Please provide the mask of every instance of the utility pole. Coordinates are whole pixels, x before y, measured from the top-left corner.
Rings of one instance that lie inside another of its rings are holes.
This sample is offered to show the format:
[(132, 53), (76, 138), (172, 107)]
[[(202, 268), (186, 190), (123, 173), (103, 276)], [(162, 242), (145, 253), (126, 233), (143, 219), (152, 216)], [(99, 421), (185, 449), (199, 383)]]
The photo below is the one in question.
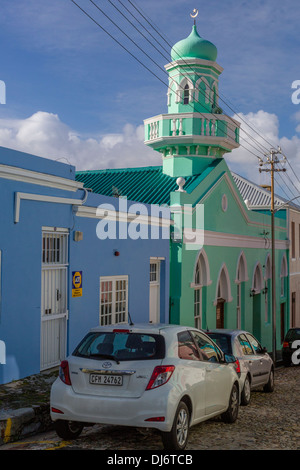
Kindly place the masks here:
[[(275, 172), (287, 171), (285, 168), (278, 168), (275, 166), (281, 163), (285, 163), (287, 157), (283, 156), (283, 160), (278, 160), (278, 154), (283, 155), (279, 146), (278, 150), (271, 149), (269, 153), (265, 154), (266, 161), (260, 160), (260, 165), (259, 172), (271, 172), (271, 236), (272, 258), (272, 353), (274, 364), (276, 363), (276, 283), (275, 260), (275, 213), (274, 190), (274, 176)], [(265, 165), (269, 166), (269, 168), (260, 168)]]

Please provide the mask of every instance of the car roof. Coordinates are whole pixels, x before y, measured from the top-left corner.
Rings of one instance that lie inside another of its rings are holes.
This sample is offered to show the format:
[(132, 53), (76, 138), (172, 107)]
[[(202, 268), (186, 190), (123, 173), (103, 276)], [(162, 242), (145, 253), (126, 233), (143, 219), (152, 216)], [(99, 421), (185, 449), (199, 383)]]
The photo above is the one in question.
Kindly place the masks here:
[(89, 330), (92, 332), (110, 332), (114, 330), (128, 330), (133, 333), (140, 333), (145, 332), (155, 334), (159, 334), (163, 331), (172, 331), (176, 332), (184, 331), (188, 329), (192, 329), (192, 328), (185, 326), (171, 324), (157, 323), (140, 323), (134, 324), (122, 323), (112, 325), (104, 326), (98, 326)]
[(224, 334), (230, 336), (237, 336), (243, 333), (244, 334), (248, 334), (249, 332), (244, 330), (236, 329), (211, 329), (209, 330), (204, 330), (206, 334), (213, 333)]

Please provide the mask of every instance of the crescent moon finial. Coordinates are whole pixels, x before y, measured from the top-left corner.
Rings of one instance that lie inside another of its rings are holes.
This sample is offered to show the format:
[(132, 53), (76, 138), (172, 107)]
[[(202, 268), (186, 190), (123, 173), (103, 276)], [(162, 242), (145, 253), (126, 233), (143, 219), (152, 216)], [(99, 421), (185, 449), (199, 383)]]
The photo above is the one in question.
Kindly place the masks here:
[(193, 12), (190, 14), (191, 18), (195, 19), (198, 15), (199, 12), (198, 9), (193, 9)]

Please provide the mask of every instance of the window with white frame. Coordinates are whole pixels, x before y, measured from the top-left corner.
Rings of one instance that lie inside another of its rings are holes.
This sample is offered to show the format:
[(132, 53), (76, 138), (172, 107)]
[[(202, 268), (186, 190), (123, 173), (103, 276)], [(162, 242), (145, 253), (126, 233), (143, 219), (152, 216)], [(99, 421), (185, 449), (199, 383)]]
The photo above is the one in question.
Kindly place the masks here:
[(157, 283), (159, 280), (159, 263), (157, 262), (150, 262), (150, 283)]
[(119, 323), (126, 323), (128, 320), (128, 276), (109, 276), (109, 277), (100, 277), (100, 325), (103, 326)]

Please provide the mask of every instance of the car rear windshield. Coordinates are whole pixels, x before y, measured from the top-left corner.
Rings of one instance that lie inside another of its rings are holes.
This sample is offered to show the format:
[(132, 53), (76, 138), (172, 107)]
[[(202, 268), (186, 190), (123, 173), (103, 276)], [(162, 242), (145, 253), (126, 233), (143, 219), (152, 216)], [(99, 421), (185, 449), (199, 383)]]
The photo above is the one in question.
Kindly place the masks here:
[(161, 335), (124, 332), (89, 332), (86, 336), (75, 350), (72, 355), (94, 359), (105, 358), (111, 358), (120, 361), (163, 359), (165, 355), (165, 346), (164, 339)]
[(232, 354), (231, 341), (231, 340), (230, 336), (223, 334), (218, 333), (214, 333), (208, 332), (209, 337), (216, 343), (225, 354)]
[(291, 329), (287, 332), (286, 337), (286, 341), (290, 341), (300, 339), (300, 328), (294, 328), (296, 329)]

